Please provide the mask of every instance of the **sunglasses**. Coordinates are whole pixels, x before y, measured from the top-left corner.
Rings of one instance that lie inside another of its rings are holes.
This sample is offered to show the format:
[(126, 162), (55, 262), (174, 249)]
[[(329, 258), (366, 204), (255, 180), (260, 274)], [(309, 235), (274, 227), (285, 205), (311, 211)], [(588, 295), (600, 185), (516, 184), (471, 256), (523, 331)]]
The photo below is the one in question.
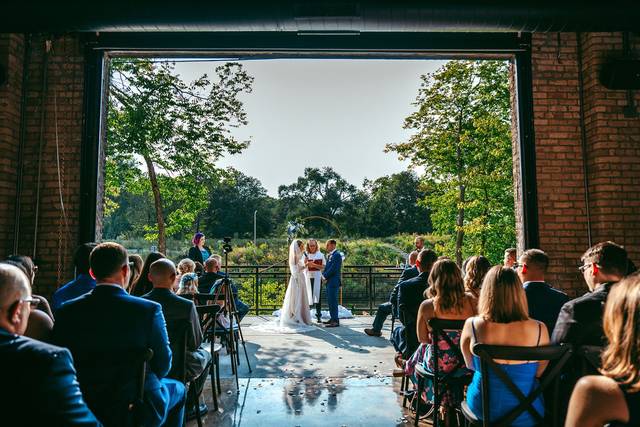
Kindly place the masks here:
[(585, 264), (578, 266), (579, 271), (582, 273), (587, 270), (587, 269), (593, 265), (596, 265), (593, 263), (589, 263)]

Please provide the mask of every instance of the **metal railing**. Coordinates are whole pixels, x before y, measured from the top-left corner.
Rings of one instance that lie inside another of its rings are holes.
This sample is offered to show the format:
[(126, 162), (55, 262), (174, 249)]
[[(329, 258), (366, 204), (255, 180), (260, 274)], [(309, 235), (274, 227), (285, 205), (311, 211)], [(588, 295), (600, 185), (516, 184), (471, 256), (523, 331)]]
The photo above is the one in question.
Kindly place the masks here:
[[(396, 284), (402, 268), (392, 265), (344, 265), (342, 271), (342, 285), (340, 297), (342, 305), (356, 313), (375, 310), (379, 304), (388, 301), (390, 292)], [(240, 300), (251, 306), (252, 312), (258, 314), (269, 314), (273, 311), (280, 308), (285, 295), (289, 277), (288, 266), (284, 265), (234, 265), (229, 267), (229, 276), (240, 289)], [(327, 309), (325, 287), (323, 286), (321, 292), (321, 298), (323, 309)]]

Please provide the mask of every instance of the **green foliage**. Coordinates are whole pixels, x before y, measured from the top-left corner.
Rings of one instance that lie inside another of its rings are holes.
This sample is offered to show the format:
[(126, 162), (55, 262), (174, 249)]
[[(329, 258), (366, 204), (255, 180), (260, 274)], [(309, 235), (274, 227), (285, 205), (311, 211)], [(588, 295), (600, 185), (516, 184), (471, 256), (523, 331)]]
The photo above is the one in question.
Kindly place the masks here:
[[(105, 177), (106, 213), (112, 213), (117, 207), (118, 189), (122, 190), (121, 175), (122, 167), (133, 169), (146, 169), (146, 175), (133, 173), (135, 180), (124, 181), (128, 184), (141, 183), (143, 177), (149, 180), (155, 212), (155, 225), (149, 223), (142, 225), (148, 239), (158, 239), (160, 248), (164, 250), (166, 235), (173, 235), (191, 227), (203, 205), (203, 185), (216, 180), (219, 174), (215, 164), (222, 155), (239, 153), (248, 146), (248, 141), (238, 141), (231, 135), (231, 128), (247, 124), (243, 105), (237, 96), (251, 92), (252, 79), (238, 63), (226, 63), (213, 69), (217, 80), (211, 80), (206, 74), (191, 82), (186, 82), (175, 72), (173, 63), (159, 62), (141, 58), (115, 58), (111, 59), (106, 153), (108, 159)], [(138, 196), (145, 192), (143, 187), (141, 191), (127, 190)]]
[(504, 61), (450, 61), (435, 72), (422, 76), (422, 83), (415, 105), (417, 109), (405, 120), (405, 128), (415, 131), (407, 142), (387, 145), (387, 150), (396, 151), (402, 158), (411, 160), (412, 164), (425, 169), (423, 180), (427, 194), (422, 203), (430, 209), (434, 231), (444, 238), (436, 244), (437, 251), (456, 258), (459, 264), (464, 257), (475, 254), (484, 254), (494, 262), (498, 261), (504, 248), (512, 246), (515, 239), (510, 122), (510, 99), (508, 81), (508, 63)]

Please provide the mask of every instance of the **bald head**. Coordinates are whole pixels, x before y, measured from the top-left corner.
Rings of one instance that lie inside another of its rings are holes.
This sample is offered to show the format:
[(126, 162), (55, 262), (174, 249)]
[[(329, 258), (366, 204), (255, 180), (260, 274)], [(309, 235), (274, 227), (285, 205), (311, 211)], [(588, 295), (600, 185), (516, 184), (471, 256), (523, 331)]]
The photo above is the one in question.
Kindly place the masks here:
[(21, 301), (30, 298), (31, 294), (31, 290), (28, 277), (21, 269), (13, 265), (5, 263), (0, 263), (0, 326), (10, 332), (22, 335), (26, 329), (28, 317), (30, 312), (30, 303)]
[(174, 264), (170, 259), (162, 258), (151, 264), (148, 277), (156, 288), (172, 288), (176, 277), (176, 268)]

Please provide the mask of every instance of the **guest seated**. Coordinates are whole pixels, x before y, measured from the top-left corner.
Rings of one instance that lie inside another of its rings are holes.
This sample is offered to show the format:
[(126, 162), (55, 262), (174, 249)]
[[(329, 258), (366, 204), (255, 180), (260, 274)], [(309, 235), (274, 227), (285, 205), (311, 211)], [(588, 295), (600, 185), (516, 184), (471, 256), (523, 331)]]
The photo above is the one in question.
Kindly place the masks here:
[[(480, 419), (482, 418), (482, 376), (480, 368), (480, 358), (472, 352), (472, 347), (477, 343), (512, 346), (540, 346), (549, 344), (548, 333), (542, 322), (529, 318), (526, 297), (521, 281), (513, 269), (501, 266), (494, 266), (486, 275), (480, 294), (478, 306), (478, 316), (470, 318), (466, 321), (461, 338), (461, 348), (467, 367), (475, 371), (472, 381), (468, 387), (466, 400), (470, 410)], [(518, 388), (526, 394), (536, 386), (536, 378), (540, 376), (546, 367), (546, 362), (526, 362), (503, 360), (495, 360), (506, 372)], [(495, 373), (491, 370), (490, 387), (490, 421), (501, 418), (518, 405), (519, 401)], [(516, 427), (535, 426), (535, 420), (529, 412), (525, 411), (518, 416), (512, 425)], [(535, 410), (544, 416), (544, 405), (541, 395), (533, 404)]]
[(612, 285), (622, 279), (627, 271), (628, 263), (626, 249), (610, 241), (597, 244), (585, 252), (581, 259), (583, 265), (579, 268), (582, 273), (590, 292), (563, 305), (553, 332), (552, 341), (556, 343), (570, 343), (575, 346), (588, 345), (604, 346), (606, 342), (602, 326), (603, 308)]
[(5, 389), (0, 403), (3, 425), (38, 426), (50, 425), (61, 426), (97, 426), (101, 425), (84, 402), (77, 379), (71, 356), (68, 350), (21, 336), (27, 328), (29, 314), (38, 301), (32, 297), (28, 278), (18, 267), (3, 262), (0, 266), (0, 361), (0, 375)]
[[(420, 306), (417, 319), (417, 331), (418, 339), (422, 344), (426, 344), (426, 356), (422, 363), (426, 370), (433, 372), (435, 362), (433, 352), (433, 345), (437, 345), (440, 355), (438, 369), (440, 375), (448, 375), (452, 377), (460, 377), (471, 374), (465, 367), (464, 360), (458, 360), (458, 351), (450, 346), (446, 340), (439, 336), (435, 344), (428, 323), (433, 318), (452, 320), (465, 320), (475, 315), (477, 311), (477, 301), (471, 293), (465, 291), (460, 269), (452, 260), (442, 260), (436, 262), (431, 270), (428, 281), (429, 287), (424, 294), (427, 299)], [(446, 418), (450, 413), (449, 409), (458, 407), (463, 399), (463, 387), (449, 388), (445, 382), (440, 390), (442, 410)], [(425, 389), (427, 402), (433, 402), (434, 393), (433, 386), (429, 378), (426, 378)], [(455, 345), (460, 342), (460, 331), (444, 331)]]
[(52, 307), (54, 312), (58, 310), (63, 303), (78, 297), (94, 289), (96, 284), (95, 280), (89, 275), (89, 258), (91, 251), (96, 247), (95, 243), (84, 243), (76, 248), (74, 253), (73, 260), (75, 267), (75, 279), (64, 285), (54, 292), (52, 299)]
[(481, 286), (485, 276), (491, 267), (491, 264), (487, 258), (481, 255), (479, 256), (473, 256), (467, 259), (464, 271), (464, 285), (467, 292), (471, 293), (477, 300), (479, 298)]
[(545, 282), (545, 276), (549, 261), (547, 254), (541, 250), (537, 249), (529, 249), (522, 254), (517, 264), (514, 266), (523, 285), (527, 299), (529, 314), (531, 318), (543, 322), (547, 327), (548, 333), (552, 335), (561, 307), (570, 299), (565, 293), (555, 289), (549, 284)]
[(141, 256), (137, 254), (130, 254), (129, 257), (129, 261), (131, 272), (127, 289), (128, 292), (136, 281), (137, 281), (142, 273), (143, 265), (144, 267), (144, 262)]
[(187, 273), (181, 277), (180, 282), (178, 289), (176, 293), (178, 295), (193, 295), (198, 293), (198, 285), (199, 279), (195, 273)]
[[(171, 290), (176, 277), (176, 270), (173, 262), (167, 259), (162, 259), (153, 263), (150, 268), (150, 279), (154, 286), (154, 290), (142, 297), (161, 304), (167, 326), (176, 321), (185, 319), (190, 321), (192, 331), (187, 336), (186, 375), (187, 381), (193, 381), (197, 396), (201, 395), (207, 376), (209, 363), (211, 362), (211, 353), (199, 347), (202, 343), (202, 332), (197, 311), (193, 302), (175, 295)], [(182, 340), (181, 338), (169, 336), (170, 342)], [(205, 406), (202, 411), (207, 411)]]
[(230, 285), (233, 296), (234, 301), (236, 310), (240, 321), (249, 313), (250, 307), (240, 300), (238, 293), (238, 289), (235, 283), (232, 280), (224, 278), (226, 279), (220, 279), (215, 282), (210, 291), (210, 294), (215, 295), (223, 284), (223, 280), (229, 280)]
[[(54, 339), (57, 344), (69, 348), (76, 361), (87, 361), (91, 357), (104, 353), (140, 351), (150, 347), (154, 355), (149, 363), (145, 381), (145, 396), (142, 414), (144, 426), (182, 426), (185, 390), (181, 382), (165, 378), (171, 368), (171, 355), (164, 318), (160, 304), (127, 294), (124, 288), (127, 284), (130, 271), (127, 250), (119, 244), (107, 242), (97, 245), (90, 255), (90, 269), (98, 284), (93, 291), (65, 304), (59, 309), (54, 329)], [(124, 403), (135, 396), (135, 378), (131, 378), (131, 382), (112, 384), (116, 376), (115, 367), (103, 364), (93, 365), (86, 363), (78, 366), (82, 389), (89, 406), (105, 424), (113, 424), (115, 417), (122, 417), (121, 413), (114, 412), (112, 408), (116, 405)], [(122, 392), (114, 393), (102, 392), (114, 387), (122, 388)]]
[(409, 255), (409, 262), (410, 266), (406, 268), (402, 271), (401, 275), (393, 289), (390, 295), (389, 301), (379, 305), (371, 328), (364, 329), (365, 333), (370, 336), (381, 336), (381, 331), (386, 318), (392, 313), (394, 317), (398, 318), (397, 307), (397, 298), (399, 286), (398, 285), (403, 281), (415, 277), (419, 274), (418, 270), (415, 264), (419, 253), (415, 251)]
[(180, 261), (177, 266), (177, 270), (178, 274), (176, 276), (176, 280), (174, 284), (174, 291), (177, 291), (182, 276), (186, 274), (195, 272), (195, 264), (190, 258), (185, 258)]
[(198, 292), (204, 294), (208, 294), (211, 290), (215, 283), (222, 278), (226, 277), (220, 270), (221, 266), (219, 260), (214, 256), (210, 256), (205, 262), (204, 266), (205, 270), (203, 274), (199, 277), (198, 286)]
[[(50, 342), (53, 328), (53, 314), (48, 302), (44, 297), (36, 295), (32, 295), (34, 299), (38, 300), (38, 304), (34, 305), (38, 308), (31, 311), (29, 315), (29, 320), (27, 328), (23, 335), (27, 337), (46, 342)], [(33, 284), (37, 272), (37, 268), (30, 257), (21, 255), (11, 255), (4, 262), (15, 266), (21, 269), (25, 274), (29, 280), (29, 285), (32, 290)]]
[(602, 355), (602, 376), (585, 376), (578, 381), (572, 393), (565, 427), (600, 427), (607, 424), (612, 427), (617, 426), (640, 426), (640, 361), (638, 354), (640, 344), (640, 275), (635, 274), (624, 279), (610, 290), (604, 312), (604, 333), (609, 344)]
[(403, 324), (397, 327), (392, 332), (391, 340), (397, 353), (396, 358), (396, 363), (399, 364), (400, 359), (406, 360), (417, 350), (418, 346), (416, 327), (417, 316), (420, 305), (424, 299), (424, 293), (428, 285), (429, 273), (438, 256), (431, 249), (425, 249), (419, 253), (416, 265), (419, 272), (418, 276), (400, 283), (398, 294), (398, 308)]
[(141, 296), (149, 292), (153, 287), (152, 283), (149, 280), (148, 276), (150, 267), (152, 263), (160, 259), (165, 258), (164, 254), (157, 252), (152, 252), (147, 255), (143, 267), (138, 279), (134, 281), (132, 285), (128, 290), (129, 294), (136, 296)]

